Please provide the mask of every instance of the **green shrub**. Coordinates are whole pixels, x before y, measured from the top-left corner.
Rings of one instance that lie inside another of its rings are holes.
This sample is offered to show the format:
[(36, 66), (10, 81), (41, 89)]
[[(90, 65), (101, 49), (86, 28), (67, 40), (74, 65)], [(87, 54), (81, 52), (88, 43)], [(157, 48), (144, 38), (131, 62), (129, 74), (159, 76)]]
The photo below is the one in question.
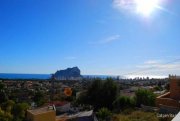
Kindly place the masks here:
[(97, 115), (98, 119), (101, 121), (106, 121), (110, 120), (110, 119), (112, 115), (111, 111), (106, 108), (102, 108), (98, 110)]
[(134, 98), (129, 97), (125, 96), (119, 96), (113, 103), (114, 110), (117, 111), (121, 111), (128, 108), (134, 108), (135, 106), (135, 102)]

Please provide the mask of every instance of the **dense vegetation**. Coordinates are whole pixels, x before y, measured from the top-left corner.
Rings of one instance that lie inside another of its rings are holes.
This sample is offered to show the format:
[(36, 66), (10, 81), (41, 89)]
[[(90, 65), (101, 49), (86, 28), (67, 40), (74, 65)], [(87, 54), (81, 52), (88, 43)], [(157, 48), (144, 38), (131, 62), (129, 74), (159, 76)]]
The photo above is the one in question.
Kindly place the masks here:
[(113, 117), (113, 121), (159, 121), (159, 120), (155, 113), (148, 112), (138, 111), (134, 111), (128, 114), (122, 114), (124, 113), (116, 115)]
[(111, 79), (104, 80), (96, 79), (96, 80), (92, 82), (92, 83), (86, 92), (81, 94), (78, 100), (76, 101), (80, 104), (87, 104), (92, 105), (95, 109), (96, 110), (105, 107), (111, 110), (115, 109), (116, 111), (120, 111), (125, 109), (128, 108), (134, 108), (135, 106), (140, 107), (141, 105), (141, 104), (150, 106), (154, 106), (155, 105), (155, 101), (156, 95), (152, 92), (148, 90), (143, 89), (139, 89), (135, 92), (135, 96), (133, 97), (121, 96), (119, 92), (119, 88), (115, 82)]
[(28, 104), (23, 102), (21, 103), (16, 103), (15, 101), (11, 100), (9, 100), (8, 96), (5, 92), (5, 89), (3, 84), (1, 82), (0, 85), (0, 102), (1, 100), (0, 105), (0, 121), (25, 121), (26, 111), (29, 107), (29, 105)]
[(136, 95), (135, 98), (137, 106), (139, 106), (140, 108), (141, 104), (151, 106), (155, 106), (155, 101), (156, 95), (152, 92), (148, 90), (142, 89), (140, 89), (136, 91)]
[[(158, 120), (154, 113), (146, 113), (142, 111), (137, 111), (136, 109), (141, 107), (141, 105), (154, 106), (155, 106), (155, 100), (156, 96), (152, 91), (144, 89), (138, 89), (135, 93), (135, 95), (131, 97), (129, 96), (125, 96), (121, 95), (120, 90), (122, 87), (116, 83), (117, 82), (112, 79), (109, 78), (105, 80), (97, 79), (91, 82), (91, 84), (87, 86), (88, 88), (82, 90), (82, 92), (77, 98), (76, 95), (77, 90), (73, 89), (68, 90), (67, 89), (65, 94), (69, 96), (61, 97), (61, 101), (65, 100), (71, 102), (75, 105), (73, 106), (77, 106), (81, 105), (84, 109), (94, 109), (97, 115), (99, 121), (108, 121), (112, 120), (115, 121), (122, 120), (131, 121), (133, 117), (134, 118), (138, 120), (138, 119), (143, 121), (144, 119), (145, 121), (148, 116), (152, 117), (147, 120), (154, 120), (154, 121)], [(22, 101), (17, 98), (21, 94), (20, 89), (13, 92), (8, 92), (8, 89), (4, 87), (4, 86), (0, 81), (0, 121), (25, 121), (26, 111), (29, 108), (30, 102), (35, 102), (35, 103), (38, 107), (43, 105), (47, 100), (48, 96), (47, 96), (45, 91), (41, 90), (40, 91), (38, 86), (35, 86), (35, 91), (28, 91), (27, 95), (31, 96), (30, 101)], [(159, 90), (160, 85), (158, 85), (157, 90)], [(59, 101), (59, 97), (54, 97), (57, 98)], [(145, 118), (140, 118), (140, 117), (144, 117)]]
[[(104, 80), (96, 79), (96, 80), (92, 82), (87, 91), (81, 94), (77, 100), (76, 100), (78, 104), (88, 105), (92, 105), (97, 113), (97, 116), (100, 121), (110, 121), (110, 119), (114, 121), (146, 121), (144, 120), (151, 121), (157, 121), (159, 120), (155, 114), (155, 113), (146, 112), (140, 111), (135, 111), (143, 105), (151, 106), (155, 106), (155, 100), (156, 96), (152, 91), (144, 89), (139, 89), (135, 92), (135, 96), (131, 97), (125, 96), (120, 95), (120, 91), (118, 86), (114, 80), (110, 79)], [(118, 114), (115, 116), (111, 115), (113, 114)]]

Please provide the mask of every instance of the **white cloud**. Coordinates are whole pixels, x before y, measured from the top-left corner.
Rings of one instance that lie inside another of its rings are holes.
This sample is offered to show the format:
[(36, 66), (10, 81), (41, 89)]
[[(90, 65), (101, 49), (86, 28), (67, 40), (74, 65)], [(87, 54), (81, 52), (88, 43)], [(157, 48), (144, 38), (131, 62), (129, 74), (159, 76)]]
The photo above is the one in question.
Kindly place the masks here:
[(101, 44), (107, 44), (117, 40), (120, 38), (120, 35), (116, 34), (117, 35), (113, 35), (103, 39), (99, 41), (94, 42), (96, 41), (92, 42), (88, 43), (90, 44), (94, 44), (92, 45)]
[(114, 0), (113, 3), (113, 7), (116, 9), (121, 10), (125, 10), (131, 12), (133, 12), (135, 9), (135, 4), (134, 0)]
[(164, 61), (156, 60), (149, 60), (145, 62), (143, 63), (145, 64), (135, 66), (140, 70), (136, 72), (138, 73), (145, 74), (155, 74), (157, 75), (162, 74), (160, 75), (164, 74), (162, 75), (175, 74), (180, 74), (180, 60), (170, 62), (166, 63)]
[(102, 44), (110, 43), (111, 42), (119, 39), (120, 37), (120, 35), (115, 35), (111, 36), (99, 42)]
[(159, 60), (147, 60), (149, 61), (145, 61), (144, 64), (156, 64), (160, 62)]

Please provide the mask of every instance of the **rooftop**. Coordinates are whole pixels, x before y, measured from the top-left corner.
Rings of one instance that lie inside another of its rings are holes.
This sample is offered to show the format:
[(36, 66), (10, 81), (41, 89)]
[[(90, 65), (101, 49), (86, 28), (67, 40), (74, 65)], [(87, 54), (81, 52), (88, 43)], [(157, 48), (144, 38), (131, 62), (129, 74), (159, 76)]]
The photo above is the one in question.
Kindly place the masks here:
[(49, 106), (50, 104), (51, 106), (54, 105), (57, 107), (65, 105), (69, 103), (70, 102), (67, 102), (63, 101), (65, 102), (57, 101), (56, 101), (49, 102)]
[(49, 112), (54, 112), (54, 110), (53, 110), (48, 107), (43, 107), (42, 108), (32, 109), (34, 110), (29, 110), (27, 111), (33, 114), (36, 115)]
[(91, 111), (85, 111), (74, 114), (70, 115), (65, 114), (58, 116), (56, 116), (56, 120), (59, 120), (62, 119), (60, 120), (65, 119), (70, 119), (80, 117), (88, 117), (92, 115), (93, 114), (93, 110), (89, 110)]
[(176, 79), (180, 79), (180, 76), (174, 75), (169, 75), (169, 78), (173, 79), (171, 78)]
[(93, 114), (93, 110), (89, 110), (91, 111), (86, 111), (78, 113), (78, 117), (80, 117), (91, 116)]

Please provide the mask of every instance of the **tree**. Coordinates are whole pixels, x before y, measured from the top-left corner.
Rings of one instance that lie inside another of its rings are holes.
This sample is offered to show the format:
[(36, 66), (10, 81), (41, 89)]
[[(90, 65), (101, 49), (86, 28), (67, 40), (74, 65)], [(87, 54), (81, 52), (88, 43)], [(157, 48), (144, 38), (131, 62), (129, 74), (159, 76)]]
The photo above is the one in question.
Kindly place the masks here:
[(11, 113), (3, 111), (0, 107), (0, 121), (12, 121), (13, 117), (11, 114)]
[(155, 105), (155, 101), (156, 95), (152, 92), (148, 90), (143, 89), (139, 89), (135, 92), (135, 96), (136, 104), (139, 108), (141, 104), (150, 106), (154, 106)]
[(8, 97), (5, 92), (4, 87), (5, 87), (3, 83), (1, 81), (0, 84), (0, 104), (1, 104), (7, 101), (8, 99)]
[(154, 89), (158, 91), (162, 91), (164, 89), (160, 86), (155, 86)]
[(100, 121), (109, 121), (112, 115), (111, 111), (106, 108), (102, 108), (98, 110), (97, 115)]
[(3, 83), (1, 81), (0, 84), (0, 91), (4, 90), (4, 86), (5, 87)]
[(26, 115), (25, 115), (27, 110), (29, 107), (30, 106), (26, 103), (17, 103), (19, 104), (15, 104), (15, 106), (13, 108), (12, 113), (14, 116), (13, 121), (23, 121), (24, 120)]
[(44, 104), (45, 102), (44, 96), (45, 97), (43, 93), (44, 92), (38, 91), (37, 93), (36, 91), (34, 98), (34, 102), (38, 105), (36, 106), (40, 106)]
[(87, 92), (87, 95), (84, 95), (88, 97), (86, 98), (87, 97), (82, 98), (87, 100), (84, 102), (88, 102), (86, 103), (93, 105), (95, 109), (96, 108), (100, 108), (100, 106), (102, 103), (102, 85), (103, 87), (102, 82), (100, 79), (98, 79), (94, 81), (93, 82), (89, 88)]
[(87, 92), (82, 92), (75, 101), (75, 105), (84, 104), (88, 104), (89, 101), (88, 100)]
[(1, 104), (7, 101), (8, 99), (8, 97), (4, 91), (0, 91), (0, 104)]
[(103, 106), (108, 107), (106, 108), (112, 109), (113, 108), (112, 104), (116, 98), (117, 96), (118, 88), (116, 83), (111, 79), (108, 79), (104, 82), (102, 90), (103, 103), (102, 101)]
[(97, 80), (93, 81), (91, 85), (88, 89), (87, 93), (86, 93), (83, 95), (79, 97), (83, 100), (80, 101), (78, 101), (86, 104), (89, 104), (93, 106), (95, 110), (99, 109), (103, 107), (108, 107), (106, 108), (112, 109), (112, 104), (115, 99), (117, 95), (117, 89), (118, 89), (116, 84), (115, 83), (112, 79), (108, 79), (104, 81), (103, 81), (99, 79), (95, 79)]
[(6, 102), (2, 104), (2, 108), (3, 108), (5, 112), (11, 113), (12, 110), (14, 105), (15, 105), (15, 102), (13, 100), (10, 100), (6, 101)]
[(129, 97), (125, 96), (121, 96), (117, 97), (117, 99), (113, 102), (113, 106), (116, 111), (121, 111), (128, 108), (134, 108), (135, 106), (135, 102), (134, 98)]

